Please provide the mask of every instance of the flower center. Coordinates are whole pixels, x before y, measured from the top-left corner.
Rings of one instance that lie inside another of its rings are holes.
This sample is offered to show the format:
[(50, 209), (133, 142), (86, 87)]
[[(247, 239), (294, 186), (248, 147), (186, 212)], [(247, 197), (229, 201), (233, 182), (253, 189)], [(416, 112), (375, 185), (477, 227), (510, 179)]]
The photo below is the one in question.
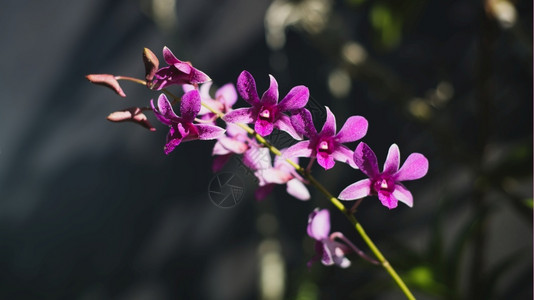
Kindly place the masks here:
[(261, 118), (267, 120), (270, 118), (270, 111), (267, 109), (265, 109), (261, 111), (259, 115), (260, 117)]
[(373, 189), (377, 194), (379, 191), (391, 193), (393, 192), (395, 188), (395, 184), (393, 180), (390, 178), (378, 178), (373, 184)]
[(326, 141), (321, 141), (319, 145), (319, 149), (325, 151), (327, 151), (329, 148), (328, 142)]

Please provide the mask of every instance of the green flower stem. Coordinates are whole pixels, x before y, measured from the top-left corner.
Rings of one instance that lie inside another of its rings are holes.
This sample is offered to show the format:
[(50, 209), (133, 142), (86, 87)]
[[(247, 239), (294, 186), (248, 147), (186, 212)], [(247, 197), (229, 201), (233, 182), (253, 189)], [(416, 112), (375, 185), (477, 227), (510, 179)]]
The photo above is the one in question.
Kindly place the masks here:
[[(319, 182), (312, 175), (299, 165), (286, 158), (286, 161), (296, 169), (300, 173), (315, 187), (327, 197), (333, 205), (345, 215), (352, 224), (379, 261), (381, 266), (387, 271), (403, 292), (408, 299), (416, 299), (413, 295), (402, 279), (391, 265), (386, 259), (378, 248), (367, 234), (362, 226), (350, 211)], [(251, 128), (245, 124), (238, 123), (237, 125), (246, 130), (250, 134), (254, 136), (257, 140), (268, 148), (273, 154), (281, 156), (282, 154), (279, 150)], [(225, 115), (202, 102), (202, 105), (217, 115), (222, 118)]]
[[(299, 165), (288, 159), (285, 160), (291, 165), (316, 188), (327, 197), (334, 206), (343, 213), (355, 228), (369, 248), (377, 258), (380, 264), (390, 275), (409, 300), (414, 300), (415, 298), (402, 279), (381, 252), (372, 240), (367, 234), (361, 224), (357, 220), (350, 210), (349, 210), (320, 183), (312, 175)], [(282, 156), (281, 151), (247, 125), (239, 123), (237, 125), (239, 126), (255, 137), (258, 141), (267, 147), (274, 155)], [(220, 118), (224, 117), (223, 113), (202, 102), (202, 105)], [(173, 98), (173, 103), (180, 101), (180, 98), (174, 95), (164, 88), (163, 92)], [(146, 85), (145, 81), (139, 80), (131, 80), (134, 78), (125, 78), (123, 77), (119, 79), (129, 80)]]

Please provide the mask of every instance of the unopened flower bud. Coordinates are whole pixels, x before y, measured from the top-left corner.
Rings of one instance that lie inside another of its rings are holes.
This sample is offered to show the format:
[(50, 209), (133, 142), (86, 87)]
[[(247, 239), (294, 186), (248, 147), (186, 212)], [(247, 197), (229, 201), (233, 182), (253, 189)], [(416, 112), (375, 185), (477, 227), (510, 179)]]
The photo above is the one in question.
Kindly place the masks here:
[(138, 124), (152, 131), (156, 130), (150, 123), (145, 115), (140, 108), (136, 107), (131, 107), (121, 111), (117, 111), (110, 114), (107, 118), (110, 121), (115, 122), (119, 122), (130, 121)]
[(109, 74), (91, 74), (86, 76), (87, 79), (92, 83), (102, 85), (110, 88), (116, 92), (116, 93), (122, 97), (126, 97), (125, 93), (124, 93), (115, 77), (113, 75)]
[(143, 55), (143, 59), (145, 67), (146, 75), (145, 80), (146, 78), (147, 82), (151, 82), (154, 76), (158, 69), (159, 65), (159, 61), (156, 56), (150, 49), (146, 48), (144, 48)]

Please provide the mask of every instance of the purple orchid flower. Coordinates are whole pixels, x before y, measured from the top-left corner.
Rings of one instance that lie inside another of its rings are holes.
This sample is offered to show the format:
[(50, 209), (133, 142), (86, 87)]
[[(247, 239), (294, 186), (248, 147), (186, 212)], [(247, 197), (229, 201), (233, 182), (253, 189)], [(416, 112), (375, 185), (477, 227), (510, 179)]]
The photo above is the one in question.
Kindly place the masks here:
[[(290, 164), (287, 163), (284, 156), (276, 156), (274, 166), (271, 163), (271, 158), (269, 149), (262, 147), (252, 147), (246, 151), (243, 157), (243, 161), (246, 166), (255, 171), (255, 175), (259, 181), (259, 186), (254, 195), (259, 202), (269, 195), (277, 184), (286, 184), (286, 192), (296, 198), (304, 201), (310, 199), (310, 194), (306, 187), (302, 182), (302, 179)], [(298, 159), (292, 159), (292, 161), (298, 164)], [(281, 150), (282, 154), (285, 152)]]
[(242, 128), (235, 124), (227, 123), (226, 131), (225, 134), (218, 137), (217, 141), (213, 149), (212, 156), (215, 156), (213, 162), (212, 168), (213, 172), (217, 172), (221, 170), (224, 166), (234, 154), (242, 154), (250, 148), (249, 144), (253, 142), (248, 136), (247, 132)]
[(327, 116), (321, 132), (317, 133), (313, 123), (311, 113), (306, 109), (302, 109), (291, 117), (292, 123), (297, 131), (310, 139), (308, 140), (299, 142), (289, 148), (285, 154), (289, 157), (315, 157), (320, 166), (327, 170), (331, 168), (335, 165), (335, 160), (347, 163), (355, 168), (356, 166), (353, 160), (353, 152), (342, 143), (352, 142), (360, 139), (367, 133), (368, 123), (364, 117), (358, 116), (350, 116), (340, 130), (336, 135), (336, 121), (334, 115), (327, 106), (326, 111)]
[(212, 80), (205, 73), (195, 68), (188, 62), (183, 62), (176, 58), (169, 48), (164, 47), (163, 52), (163, 56), (165, 61), (169, 66), (161, 68), (155, 73), (151, 82), (149, 82), (149, 86), (151, 89), (160, 90), (168, 86), (172, 85), (195, 84), (203, 83)]
[(345, 256), (346, 253), (350, 252), (350, 249), (345, 245), (335, 241), (333, 239), (330, 235), (330, 215), (327, 209), (320, 210), (316, 209), (309, 215), (307, 230), (307, 234), (312, 238), (316, 240), (315, 246), (316, 254), (308, 263), (308, 267), (311, 267), (312, 263), (320, 259), (323, 265), (329, 266), (335, 264), (343, 268), (349, 267), (351, 263)]
[[(210, 89), (212, 85), (211, 81), (202, 84), (199, 88), (199, 90), (202, 101), (212, 108), (224, 114), (232, 111), (232, 107), (238, 99), (237, 92), (233, 84), (231, 83), (226, 84), (219, 88), (215, 93), (215, 100), (210, 95)], [(212, 112), (208, 109), (202, 106), (200, 111), (198, 115), (202, 117), (203, 120), (214, 120), (217, 116)], [(196, 86), (187, 84), (182, 86), (185, 93), (193, 89), (196, 89)]]
[(254, 128), (256, 132), (262, 136), (267, 136), (276, 128), (286, 132), (296, 139), (303, 139), (294, 129), (288, 116), (282, 113), (303, 108), (306, 104), (309, 97), (309, 91), (307, 87), (301, 85), (292, 88), (286, 96), (278, 103), (279, 94), (277, 80), (270, 74), (270, 86), (264, 93), (260, 99), (257, 92), (255, 80), (249, 72), (244, 71), (238, 76), (237, 89), (242, 98), (253, 107), (237, 109), (227, 114), (223, 119), (228, 122), (233, 123), (244, 123), (248, 124), (255, 123)]
[(393, 144), (389, 149), (382, 174), (379, 172), (377, 158), (375, 154), (367, 144), (361, 142), (354, 152), (354, 161), (361, 171), (366, 174), (369, 178), (358, 181), (350, 185), (343, 190), (338, 197), (341, 200), (350, 200), (359, 199), (369, 195), (377, 195), (382, 204), (390, 209), (397, 207), (398, 201), (402, 202), (411, 207), (413, 206), (413, 197), (409, 190), (399, 182), (418, 179), (426, 175), (428, 168), (428, 161), (426, 157), (419, 153), (413, 153), (409, 155), (402, 167), (399, 170), (400, 160), (400, 153), (397, 145)]
[(159, 96), (156, 108), (152, 99), (151, 105), (157, 119), (164, 124), (170, 127), (164, 151), (167, 155), (171, 152), (182, 142), (199, 139), (202, 140), (208, 140), (215, 139), (224, 134), (225, 130), (217, 126), (206, 124), (192, 124), (195, 118), (200, 110), (201, 104), (200, 96), (198, 90), (193, 90), (184, 94), (181, 101), (180, 106), (181, 117), (177, 116), (173, 110), (170, 102), (163, 93)]

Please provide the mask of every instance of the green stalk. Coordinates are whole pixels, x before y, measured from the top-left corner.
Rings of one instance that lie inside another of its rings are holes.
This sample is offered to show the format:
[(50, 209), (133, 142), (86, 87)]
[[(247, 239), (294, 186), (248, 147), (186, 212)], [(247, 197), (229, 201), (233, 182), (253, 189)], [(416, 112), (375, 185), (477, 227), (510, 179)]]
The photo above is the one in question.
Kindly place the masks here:
[[(414, 300), (415, 298), (405, 283), (381, 252), (372, 240), (367, 234), (362, 226), (357, 220), (350, 210), (349, 210), (320, 183), (312, 175), (299, 165), (286, 158), (286, 161), (296, 169), (305, 179), (327, 197), (334, 206), (343, 213), (355, 228), (369, 248), (377, 258), (380, 264), (390, 275), (408, 299)], [(249, 125), (238, 123), (237, 125), (239, 126), (255, 137), (258, 141), (264, 145), (274, 154), (278, 156), (282, 156), (282, 152), (248, 126)], [(222, 119), (224, 115), (223, 113), (202, 102), (202, 106), (203, 106)], [(173, 104), (181, 100), (176, 96), (164, 88), (162, 91), (163, 92), (173, 98)], [(118, 79), (128, 80), (146, 85), (145, 81), (139, 80), (133, 80), (133, 78), (118, 77)]]

